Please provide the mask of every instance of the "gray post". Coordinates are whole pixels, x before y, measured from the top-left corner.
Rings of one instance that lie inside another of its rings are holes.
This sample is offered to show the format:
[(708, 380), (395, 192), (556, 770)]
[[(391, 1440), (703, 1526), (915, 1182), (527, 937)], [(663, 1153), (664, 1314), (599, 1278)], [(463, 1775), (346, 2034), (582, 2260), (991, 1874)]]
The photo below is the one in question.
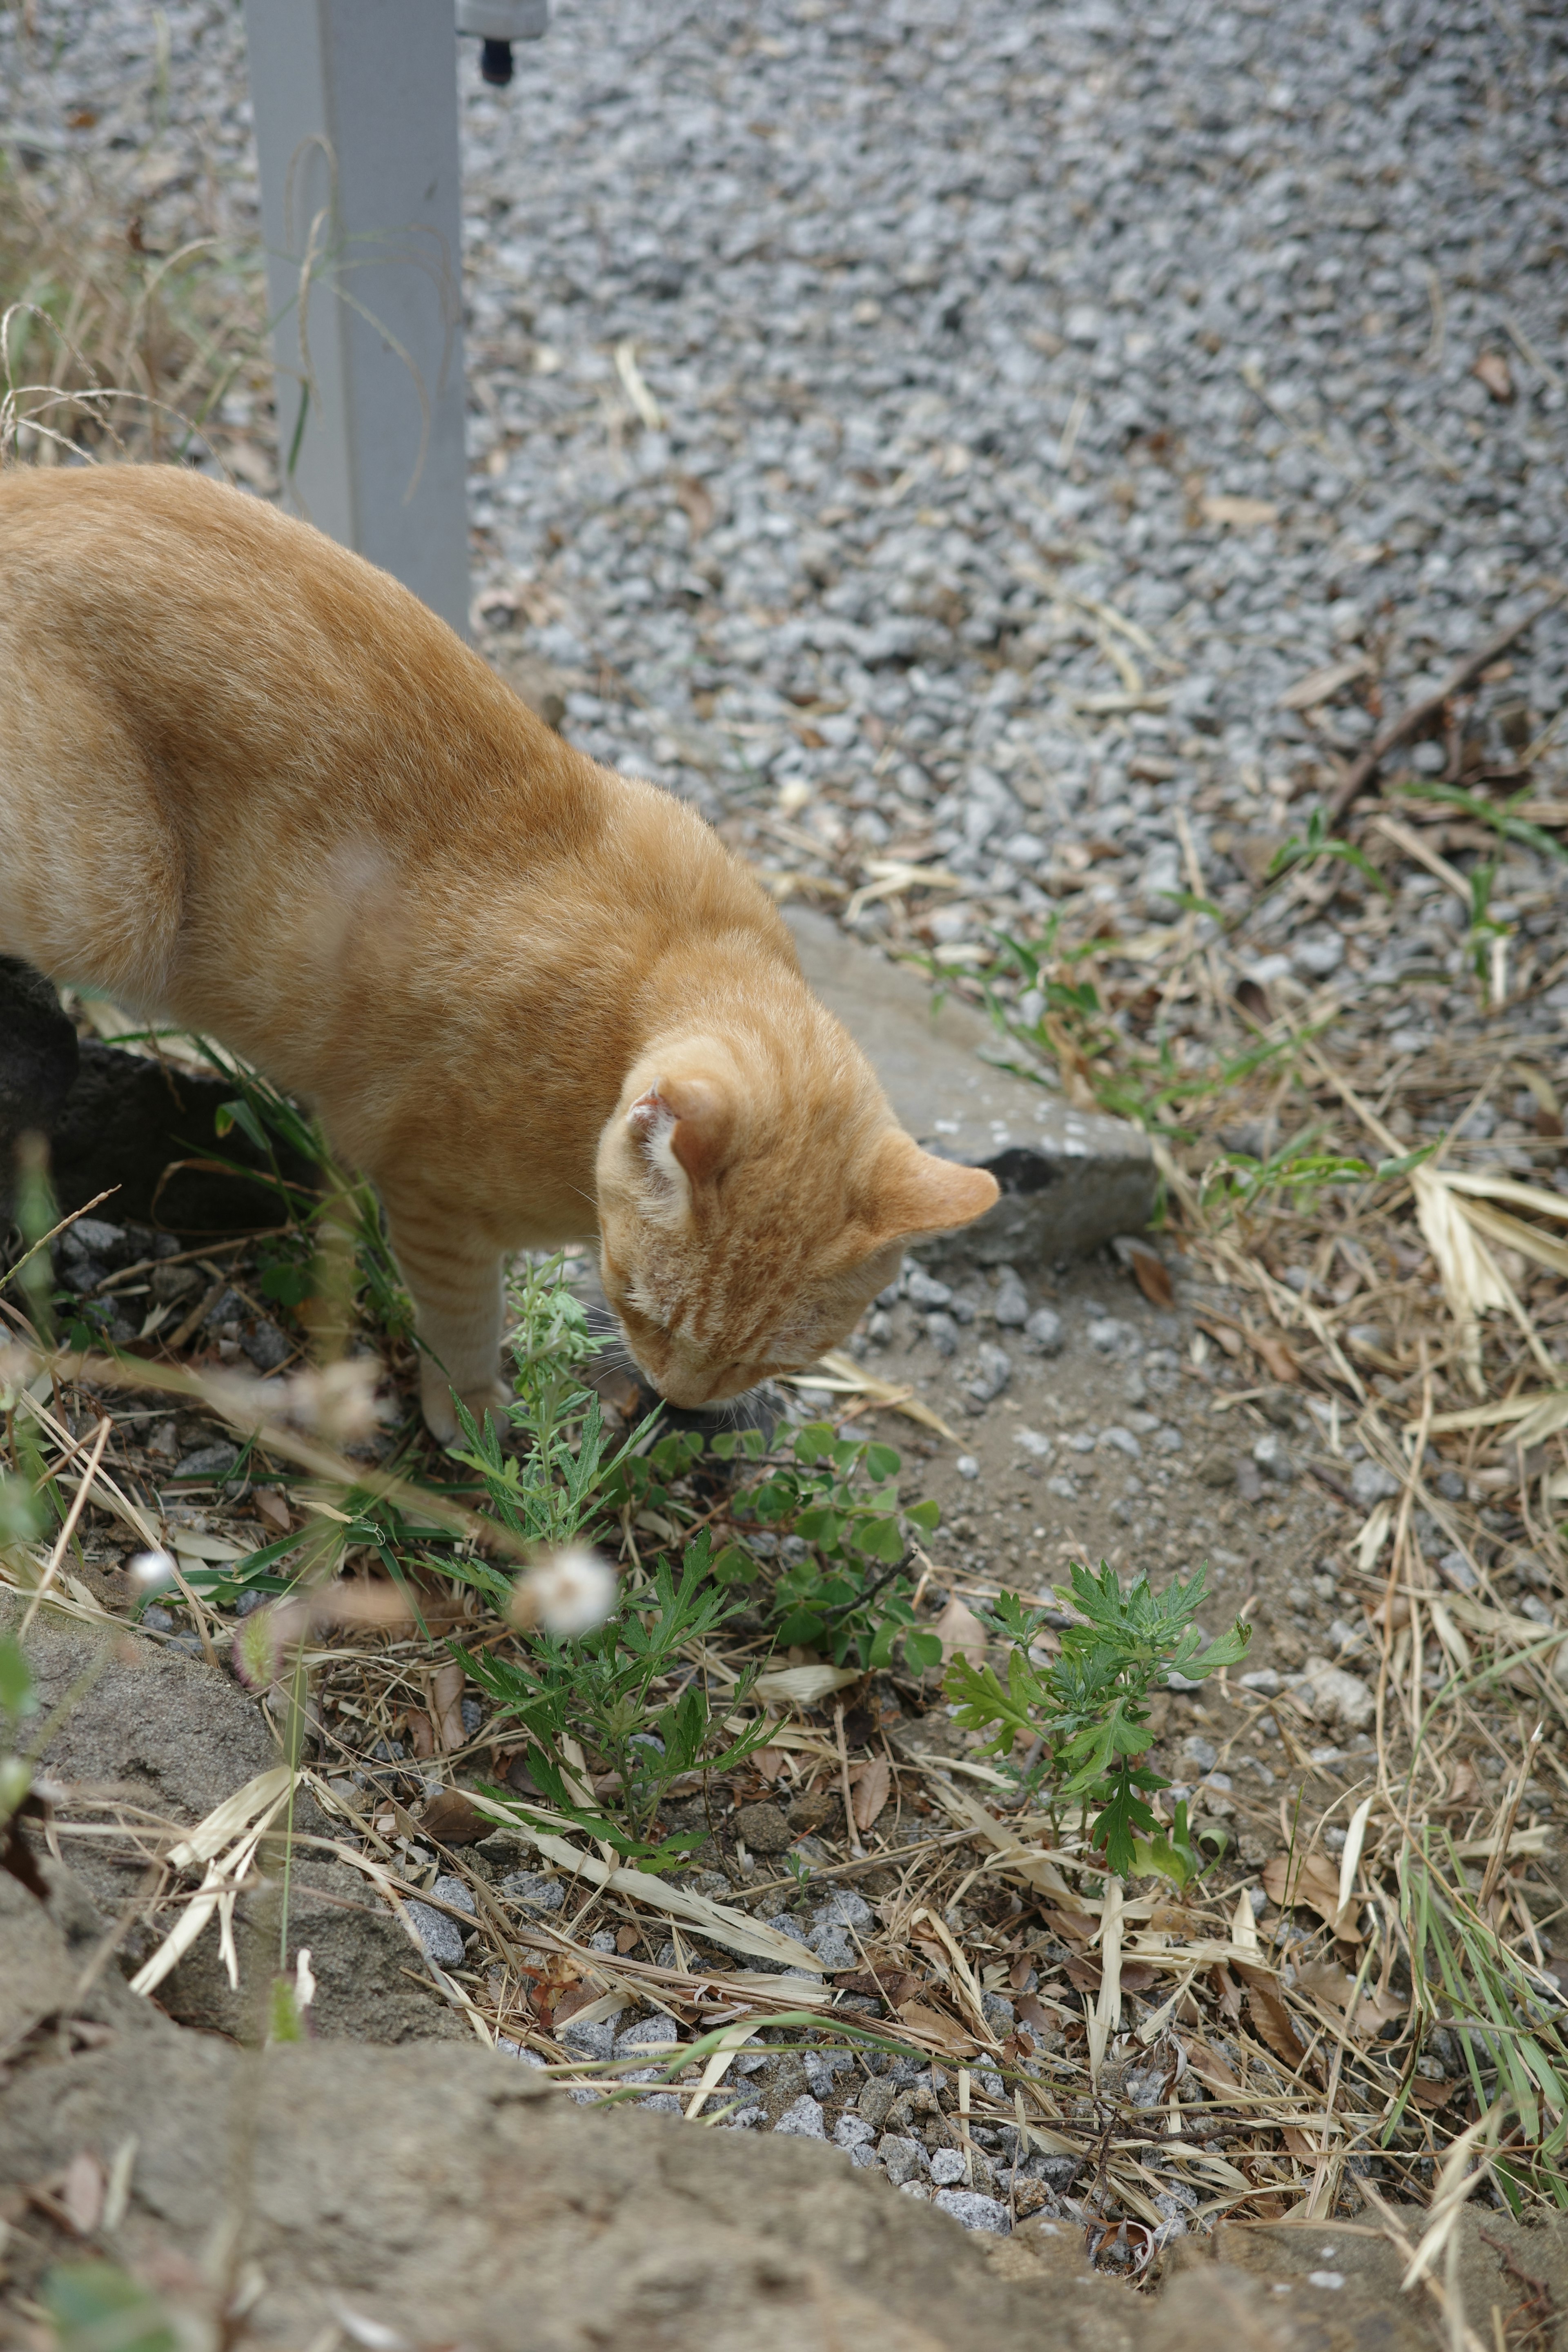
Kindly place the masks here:
[(457, 96), (458, 47), (449, 0), (244, 0), (274, 346), (279, 457), (288, 502), (319, 527), (397, 577), (458, 632), (467, 635), (468, 595), (461, 290), (461, 216)]

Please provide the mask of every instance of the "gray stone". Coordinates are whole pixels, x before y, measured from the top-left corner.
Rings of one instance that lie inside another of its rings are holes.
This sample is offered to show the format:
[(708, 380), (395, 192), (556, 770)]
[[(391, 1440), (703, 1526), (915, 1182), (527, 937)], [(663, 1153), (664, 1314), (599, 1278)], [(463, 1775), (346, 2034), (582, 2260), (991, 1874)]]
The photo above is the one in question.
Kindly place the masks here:
[(418, 1935), (426, 1956), (443, 1969), (461, 1966), (465, 1952), (464, 1937), (457, 1924), (425, 1902), (415, 1899), (405, 1903), (405, 1912)]
[(812, 1928), (805, 1940), (830, 1972), (852, 1970), (859, 1965), (859, 1956), (846, 1928), (835, 1924), (828, 1924)]
[(1026, 1353), (1046, 1357), (1053, 1357), (1060, 1353), (1065, 1346), (1066, 1335), (1061, 1317), (1052, 1308), (1039, 1307), (1028, 1317), (1024, 1327), (1023, 1345)]
[(472, 1890), (464, 1880), (449, 1874), (437, 1875), (429, 1890), (432, 1895), (452, 1907), (458, 1909), (472, 1916), (477, 1916), (476, 1899)]
[(839, 2116), (834, 2126), (833, 2139), (839, 2147), (855, 2149), (875, 2142), (877, 2135), (875, 2126), (862, 2116), (853, 2114), (846, 2114)]
[(824, 2140), (827, 2137), (823, 2109), (818, 2101), (808, 2094), (802, 2094), (780, 2116), (773, 2126), (774, 2135)]
[(993, 1316), (998, 1328), (1026, 1328), (1030, 1313), (1027, 1297), (1022, 1283), (1011, 1265), (1001, 1268), (1002, 1276), (993, 1299)]
[(565, 1897), (565, 1882), (561, 1878), (543, 1873), (523, 1871), (511, 1874), (500, 1881), (500, 1891), (503, 1896), (524, 1906), (540, 1911), (554, 1911), (563, 1907)]
[[(950, 996), (934, 1014), (929, 987), (912, 972), (876, 955), (844, 934), (831, 919), (795, 900), (784, 908), (808, 982), (866, 1050), (901, 1121), (923, 1145), (958, 1160), (991, 1169), (1003, 1196), (987, 1216), (955, 1238), (966, 1255), (988, 1263), (1035, 1264), (1089, 1249), (1116, 1234), (1140, 1231), (1152, 1211), (1157, 1180), (1148, 1139), (1127, 1123), (1078, 1108), (980, 1057), (995, 1047), (996, 1034), (984, 1015)], [(942, 1256), (948, 1249), (928, 1244), (927, 1256)]]
[(614, 2017), (595, 2020), (570, 2019), (560, 2032), (559, 2038), (571, 2053), (596, 2062), (608, 2061), (616, 2053), (616, 2026)]
[(179, 1461), (175, 1475), (182, 1479), (205, 1480), (224, 1479), (235, 1466), (239, 1457), (239, 1447), (226, 1441), (217, 1441), (195, 1449)]
[(1005, 1389), (1011, 1378), (1012, 1362), (1005, 1351), (993, 1343), (982, 1342), (977, 1351), (977, 1374), (967, 1385), (966, 1393), (974, 1403), (983, 1405), (991, 1402)]
[(930, 2158), (930, 2177), (934, 2186), (944, 2188), (955, 2186), (964, 2179), (965, 2162), (963, 2153), (957, 2148), (944, 2147), (934, 2150)]
[(973, 2190), (949, 2187), (937, 2189), (931, 2200), (934, 2206), (952, 2216), (966, 2230), (999, 2237), (1010, 2234), (1011, 2222), (1007, 2207), (998, 2200)]
[(868, 1900), (850, 1886), (834, 1888), (814, 1909), (811, 1920), (815, 1928), (830, 1924), (867, 1930), (875, 1927), (876, 1915)]
[(1252, 1450), (1252, 1459), (1266, 1475), (1281, 1484), (1289, 1483), (1295, 1476), (1294, 1463), (1283, 1440), (1276, 1432), (1267, 1432), (1255, 1442)]
[(877, 2155), (894, 2187), (901, 2187), (910, 2181), (923, 2179), (926, 2168), (925, 2152), (920, 2143), (913, 2137), (900, 2134), (885, 2134), (877, 2144)]
[(1355, 1464), (1352, 1472), (1351, 1483), (1354, 1501), (1368, 1511), (1380, 1500), (1391, 1498), (1399, 1492), (1398, 1481), (1380, 1465), (1368, 1457)]

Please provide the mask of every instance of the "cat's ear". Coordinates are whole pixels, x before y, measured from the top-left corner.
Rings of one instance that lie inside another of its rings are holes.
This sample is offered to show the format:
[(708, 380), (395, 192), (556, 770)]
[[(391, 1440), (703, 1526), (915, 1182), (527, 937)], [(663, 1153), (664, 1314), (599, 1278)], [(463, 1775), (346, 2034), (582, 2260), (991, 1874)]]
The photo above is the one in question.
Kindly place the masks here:
[(947, 1160), (921, 1150), (910, 1137), (900, 1134), (883, 1150), (870, 1216), (880, 1244), (950, 1231), (967, 1225), (986, 1212), (1001, 1195), (996, 1180), (986, 1171)]
[(628, 1125), (642, 1144), (650, 1160), (673, 1174), (673, 1161), (694, 1187), (710, 1180), (721, 1166), (733, 1127), (732, 1109), (723, 1088), (711, 1077), (693, 1076), (662, 1077), (632, 1103), (626, 1115)]

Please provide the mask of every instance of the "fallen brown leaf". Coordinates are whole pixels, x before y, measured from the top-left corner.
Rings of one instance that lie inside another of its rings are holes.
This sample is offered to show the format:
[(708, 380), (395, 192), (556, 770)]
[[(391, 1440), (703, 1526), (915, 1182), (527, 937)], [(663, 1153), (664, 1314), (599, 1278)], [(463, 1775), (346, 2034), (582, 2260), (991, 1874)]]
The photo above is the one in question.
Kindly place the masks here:
[[(1281, 1906), (1301, 1905), (1313, 1910), (1329, 1927), (1335, 1927), (1339, 1913), (1339, 1874), (1319, 1849), (1305, 1853), (1277, 1853), (1263, 1869), (1263, 1884), (1271, 1902)], [(1344, 1940), (1360, 1941), (1363, 1931), (1352, 1917), (1336, 1930)]]
[(436, 1669), (430, 1677), (429, 1691), (431, 1714), (438, 1749), (447, 1753), (455, 1752), (465, 1745), (467, 1737), (462, 1719), (461, 1702), (466, 1678), (464, 1667), (454, 1660)]
[(566, 1986), (560, 1993), (552, 2005), (551, 2021), (553, 2028), (557, 2030), (579, 2011), (591, 2006), (601, 1997), (598, 1991), (588, 1982), (577, 1982)]
[(1418, 2075), (1412, 2080), (1411, 2095), (1415, 2103), (1423, 2108), (1435, 2111), (1447, 2105), (1461, 2085), (1458, 2081), (1449, 2079), (1433, 2080)]
[(429, 1716), (420, 1709), (410, 1708), (406, 1711), (405, 1723), (409, 1741), (416, 1759), (427, 1760), (436, 1754), (436, 1738)]
[(463, 1791), (444, 1789), (429, 1800), (420, 1818), (420, 1827), (437, 1843), (450, 1847), (476, 1843), (492, 1832), (496, 1823), (481, 1814)]
[(715, 516), (715, 508), (711, 496), (702, 482), (689, 474), (678, 477), (675, 484), (677, 499), (688, 518), (689, 544), (694, 546), (711, 526)]
[(1016, 2001), (1017, 2021), (1034, 2033), (1043, 2035), (1050, 2030), (1050, 2018), (1040, 2000), (1032, 1993), (1023, 1993)]
[(977, 1668), (984, 1664), (987, 1640), (985, 1630), (980, 1621), (963, 1601), (954, 1594), (931, 1628), (942, 1643), (944, 1660), (955, 1654), (961, 1654)]
[(1300, 1368), (1294, 1354), (1284, 1339), (1271, 1333), (1248, 1331), (1247, 1337), (1254, 1350), (1272, 1377), (1283, 1385), (1300, 1381)]
[(1289, 2014), (1272, 1979), (1266, 1971), (1237, 1960), (1234, 1970), (1246, 1986), (1252, 2022), (1269, 2049), (1294, 2073), (1300, 2067), (1305, 2053), (1293, 2030)]
[(918, 2000), (910, 2000), (898, 2005), (897, 2014), (910, 2028), (938, 2041), (954, 2058), (976, 2055), (978, 2045), (955, 2020), (933, 2010)]
[(890, 1769), (885, 1758), (874, 1758), (859, 1768), (854, 1777), (852, 1806), (856, 1825), (863, 1833), (869, 1831), (888, 1801), (891, 1788)]
[(1194, 2041), (1184, 2044), (1191, 2068), (1207, 2086), (1221, 2093), (1241, 2090), (1242, 2084), (1223, 2055), (1204, 2042)]
[(1510, 369), (1506, 355), (1495, 351), (1486, 351), (1479, 353), (1471, 372), (1482, 383), (1494, 400), (1503, 404), (1511, 404), (1516, 394)]
[(1173, 1311), (1175, 1299), (1170, 1275), (1163, 1262), (1152, 1252), (1134, 1246), (1130, 1254), (1131, 1270), (1141, 1290), (1152, 1305), (1163, 1311)]
[(897, 2012), (901, 2005), (916, 2000), (924, 1988), (923, 1979), (911, 1972), (889, 1966), (869, 1968), (836, 1977), (833, 1981), (837, 1988), (867, 1997), (882, 1999)]

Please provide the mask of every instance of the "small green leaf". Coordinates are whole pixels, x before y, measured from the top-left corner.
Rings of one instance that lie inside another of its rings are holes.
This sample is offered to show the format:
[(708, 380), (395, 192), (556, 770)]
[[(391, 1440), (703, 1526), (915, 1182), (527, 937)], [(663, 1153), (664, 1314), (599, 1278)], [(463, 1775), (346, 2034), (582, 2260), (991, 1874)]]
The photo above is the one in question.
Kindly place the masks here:
[(710, 1561), (709, 1571), (714, 1581), (722, 1585), (749, 1581), (756, 1572), (756, 1564), (750, 1555), (738, 1545), (732, 1544), (724, 1547)]
[(939, 1636), (926, 1629), (911, 1629), (905, 1636), (904, 1645), (906, 1660), (911, 1672), (918, 1675), (932, 1670), (941, 1664), (942, 1656), (942, 1644)]
[(881, 1482), (896, 1476), (901, 1467), (901, 1457), (898, 1451), (883, 1444), (873, 1443), (868, 1446), (866, 1454), (866, 1466), (868, 1474), (874, 1480)]
[(905, 1516), (909, 1522), (924, 1533), (930, 1534), (935, 1531), (941, 1521), (941, 1506), (933, 1499), (926, 1498), (910, 1507)]
[(58, 2352), (176, 2352), (176, 2335), (159, 2303), (145, 2287), (116, 2265), (102, 2261), (58, 2265), (47, 2273), (42, 2285), (42, 2301), (51, 2321)]
[(18, 1644), (8, 1636), (0, 1636), (0, 1709), (16, 1723), (37, 1711), (37, 1699), (29, 1666)]

